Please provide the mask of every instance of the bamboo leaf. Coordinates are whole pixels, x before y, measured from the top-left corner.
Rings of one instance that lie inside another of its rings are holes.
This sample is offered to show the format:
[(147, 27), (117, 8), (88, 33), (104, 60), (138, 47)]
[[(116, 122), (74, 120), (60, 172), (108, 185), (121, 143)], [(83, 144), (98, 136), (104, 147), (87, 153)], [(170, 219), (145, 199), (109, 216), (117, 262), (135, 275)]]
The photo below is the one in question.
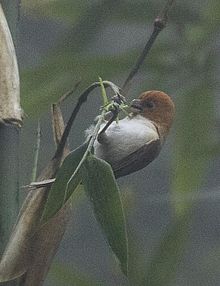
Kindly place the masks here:
[(96, 218), (99, 223), (108, 243), (120, 262), (121, 269), (126, 276), (127, 274), (128, 247), (127, 234), (125, 220), (123, 209), (120, 196), (119, 189), (115, 180), (112, 169), (108, 163), (91, 155), (90, 154), (85, 161), (82, 168), (82, 179), (84, 186), (86, 192), (93, 206)]
[(69, 153), (69, 154), (65, 159), (63, 163), (56, 176), (56, 180), (50, 190), (43, 214), (41, 219), (43, 223), (54, 216), (62, 207), (65, 203), (70, 197), (73, 192), (79, 184), (81, 180), (79, 170), (72, 179), (68, 187), (67, 192), (65, 192), (66, 187), (69, 180), (79, 164), (87, 148), (88, 144), (87, 143), (82, 145), (73, 151)]

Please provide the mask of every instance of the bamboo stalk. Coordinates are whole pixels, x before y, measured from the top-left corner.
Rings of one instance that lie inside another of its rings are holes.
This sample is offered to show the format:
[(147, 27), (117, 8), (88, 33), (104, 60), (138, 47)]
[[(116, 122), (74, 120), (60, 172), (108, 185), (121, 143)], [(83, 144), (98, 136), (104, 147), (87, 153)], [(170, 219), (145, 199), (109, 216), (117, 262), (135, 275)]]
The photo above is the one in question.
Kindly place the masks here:
[[(19, 205), (18, 192), (19, 188), (18, 184), (19, 162), (19, 132), (22, 119), (20, 103), (20, 88), (18, 68), (15, 51), (10, 31), (3, 11), (0, 4), (0, 88), (0, 255), (2, 255), (17, 217)], [(16, 25), (17, 21), (18, 9), (16, 9), (15, 4), (18, 5), (18, 1), (11, 1), (7, 0), (1, 2), (4, 6), (10, 21), (11, 28), (15, 36)], [(14, 286), (17, 284), (14, 280), (0, 285)]]

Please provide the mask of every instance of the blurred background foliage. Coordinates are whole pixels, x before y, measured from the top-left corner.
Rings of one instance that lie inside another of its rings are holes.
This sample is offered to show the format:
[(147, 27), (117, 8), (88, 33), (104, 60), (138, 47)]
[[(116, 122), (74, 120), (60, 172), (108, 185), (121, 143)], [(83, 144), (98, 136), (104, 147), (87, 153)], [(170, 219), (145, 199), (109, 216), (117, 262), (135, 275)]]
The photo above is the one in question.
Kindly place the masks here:
[[(128, 101), (145, 89), (160, 89), (171, 95), (176, 105), (176, 120), (167, 143), (159, 158), (144, 170), (119, 180), (126, 208), (130, 242), (130, 278), (133, 285), (173, 285), (177, 286), (186, 285), (218, 285), (220, 281), (220, 220), (219, 216), (220, 200), (219, 119), (220, 106), (218, 81), (220, 69), (219, 61), (220, 7), (220, 0), (208, 0), (191, 1), (177, 1), (171, 12), (166, 29), (161, 33), (137, 77), (133, 82), (127, 95)], [(86, 86), (97, 80), (98, 76), (121, 85), (144, 45), (152, 29), (153, 20), (164, 5), (164, 1), (95, 0), (91, 1), (80, 0), (22, 0), (17, 50), (21, 74), (21, 87), (22, 103), (26, 116), (21, 147), (22, 158), (21, 169), (23, 183), (29, 182), (32, 165), (33, 151), (36, 138), (35, 134), (37, 117), (41, 117), (43, 123), (40, 162), (40, 167), (44, 166), (54, 150), (49, 116), (50, 104), (71, 88), (81, 79), (81, 84), (74, 97), (67, 100), (63, 107), (64, 113), (67, 117), (77, 97)], [(119, 271), (94, 219), (87, 201), (83, 195), (73, 206), (73, 218), (62, 243), (45, 285), (128, 285), (128, 282)], [(72, 133), (70, 140), (71, 147), (76, 147), (84, 140), (83, 130), (88, 127), (97, 113), (100, 103), (95, 91), (82, 111)]]

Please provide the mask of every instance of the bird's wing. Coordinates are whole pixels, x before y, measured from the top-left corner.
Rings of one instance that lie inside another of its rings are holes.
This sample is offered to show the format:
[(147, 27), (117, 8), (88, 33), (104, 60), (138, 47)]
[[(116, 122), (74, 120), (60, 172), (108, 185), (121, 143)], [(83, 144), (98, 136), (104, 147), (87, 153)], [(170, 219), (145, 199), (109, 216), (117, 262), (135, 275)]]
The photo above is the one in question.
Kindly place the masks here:
[(161, 143), (159, 139), (155, 139), (157, 140), (152, 140), (134, 152), (117, 162), (111, 165), (114, 172), (116, 178), (122, 177), (127, 175), (133, 172), (135, 172), (145, 167), (155, 159), (158, 155), (161, 149)]

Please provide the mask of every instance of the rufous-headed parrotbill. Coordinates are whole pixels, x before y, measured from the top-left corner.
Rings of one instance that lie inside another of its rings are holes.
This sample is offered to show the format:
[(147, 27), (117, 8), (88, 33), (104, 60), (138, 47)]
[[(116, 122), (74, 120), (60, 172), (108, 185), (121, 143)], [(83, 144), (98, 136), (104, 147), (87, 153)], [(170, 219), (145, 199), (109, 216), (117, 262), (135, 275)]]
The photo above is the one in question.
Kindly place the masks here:
[(135, 172), (143, 168), (153, 161), (158, 155), (168, 134), (173, 121), (175, 109), (172, 99), (165, 93), (161, 91), (157, 91), (153, 90), (142, 93), (138, 99), (134, 99), (131, 103), (131, 114), (125, 118), (111, 124), (105, 132), (104, 139), (95, 141), (94, 148), (94, 154), (98, 157), (108, 162), (112, 167), (116, 178)]

